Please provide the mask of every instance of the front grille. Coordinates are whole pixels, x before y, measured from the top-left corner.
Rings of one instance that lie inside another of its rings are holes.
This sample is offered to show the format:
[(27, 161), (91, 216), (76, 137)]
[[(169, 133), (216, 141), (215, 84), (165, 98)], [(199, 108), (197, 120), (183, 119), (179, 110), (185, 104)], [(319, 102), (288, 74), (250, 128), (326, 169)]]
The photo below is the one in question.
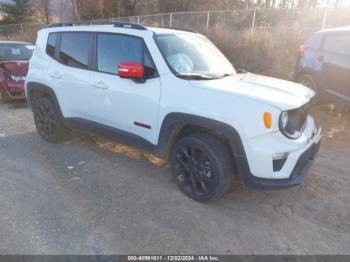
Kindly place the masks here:
[(7, 86), (7, 90), (9, 94), (13, 97), (21, 97), (25, 95), (24, 92), (24, 88), (16, 87), (11, 87)]

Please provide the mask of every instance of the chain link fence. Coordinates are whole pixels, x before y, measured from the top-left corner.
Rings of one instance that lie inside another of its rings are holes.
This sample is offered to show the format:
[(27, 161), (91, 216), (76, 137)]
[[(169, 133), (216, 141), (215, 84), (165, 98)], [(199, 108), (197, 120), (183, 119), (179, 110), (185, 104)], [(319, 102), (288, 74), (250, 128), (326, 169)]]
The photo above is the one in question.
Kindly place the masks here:
[(170, 13), (151, 15), (138, 16), (119, 18), (115, 18), (96, 20), (101, 22), (106, 21), (120, 21), (140, 23), (150, 26), (166, 27), (191, 29), (199, 31), (208, 30), (219, 28), (223, 28), (229, 30), (244, 30), (248, 29), (255, 30), (259, 30), (266, 29), (271, 30), (277, 27), (286, 27), (306, 31), (316, 31), (332, 27), (350, 25), (350, 8), (326, 9), (249, 9), (225, 11), (199, 12), (186, 12)]
[(20, 24), (6, 25), (0, 26), (0, 40), (24, 41), (26, 41), (34, 43), (36, 39), (37, 31), (38, 31), (43, 28), (47, 26), (46, 25), (42, 23), (22, 23), (24, 24)]
[[(204, 33), (213, 30), (243, 31), (249, 29), (253, 31), (258, 30), (273, 30), (277, 28), (288, 28), (305, 32), (312, 32), (331, 27), (350, 25), (350, 9), (343, 8), (341, 9), (267, 9), (221, 11), (203, 12), (187, 12), (146, 15), (118, 18), (113, 18), (94, 20), (97, 22), (106, 22), (121, 21), (139, 23), (150, 26), (191, 29)], [(36, 37), (36, 32), (47, 25), (40, 23), (27, 23), (23, 24), (6, 25), (0, 26), (0, 40), (17, 40), (34, 42)]]

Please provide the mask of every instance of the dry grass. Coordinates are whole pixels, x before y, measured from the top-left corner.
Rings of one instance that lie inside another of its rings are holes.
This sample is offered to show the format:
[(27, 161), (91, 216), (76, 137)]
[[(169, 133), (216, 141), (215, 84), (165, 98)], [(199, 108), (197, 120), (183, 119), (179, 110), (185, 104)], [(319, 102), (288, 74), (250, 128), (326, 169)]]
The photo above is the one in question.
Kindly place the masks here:
[(305, 38), (305, 35), (302, 34), (290, 29), (284, 28), (279, 29), (267, 30), (255, 30), (253, 33), (251, 30), (247, 30), (240, 32), (235, 32), (215, 30), (209, 33), (209, 36), (214, 43), (221, 49), (230, 60), (236, 68), (243, 68), (248, 71), (256, 73), (288, 79), (292, 79), (292, 77), (298, 53), (298, 48)]

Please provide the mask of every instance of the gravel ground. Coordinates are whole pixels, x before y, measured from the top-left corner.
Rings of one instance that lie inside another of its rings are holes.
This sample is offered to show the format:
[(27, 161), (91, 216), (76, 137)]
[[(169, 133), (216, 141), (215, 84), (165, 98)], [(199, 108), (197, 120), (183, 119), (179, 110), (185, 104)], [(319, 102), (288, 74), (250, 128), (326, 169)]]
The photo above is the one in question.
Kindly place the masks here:
[(0, 104), (0, 254), (130, 254), (134, 253), (151, 254), (303, 254), (350, 254), (350, 160), (350, 117), (328, 104), (319, 105), (313, 111), (319, 125), (323, 127), (325, 135), (319, 156), (305, 182), (299, 187), (275, 191), (256, 191), (236, 185), (223, 199), (211, 204), (201, 204), (188, 199), (177, 189), (166, 164), (143, 152), (106, 140), (75, 134), (68, 143), (57, 145), (46, 144), (36, 133), (31, 111), (23, 104)]

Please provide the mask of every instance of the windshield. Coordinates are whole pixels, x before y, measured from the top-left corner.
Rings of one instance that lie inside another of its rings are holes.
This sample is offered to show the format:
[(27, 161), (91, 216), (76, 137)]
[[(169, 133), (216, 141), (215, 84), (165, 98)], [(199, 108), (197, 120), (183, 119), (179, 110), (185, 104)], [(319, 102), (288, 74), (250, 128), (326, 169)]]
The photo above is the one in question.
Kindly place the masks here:
[(227, 59), (211, 41), (203, 36), (195, 34), (180, 34), (162, 35), (157, 35), (156, 40), (158, 45), (169, 66), (176, 75), (180, 77), (202, 80), (203, 79), (215, 79), (224, 77), (235, 73), (235, 70), (232, 65)]
[(28, 60), (31, 58), (34, 48), (34, 46), (29, 44), (0, 44), (0, 61), (9, 61), (24, 60)]

